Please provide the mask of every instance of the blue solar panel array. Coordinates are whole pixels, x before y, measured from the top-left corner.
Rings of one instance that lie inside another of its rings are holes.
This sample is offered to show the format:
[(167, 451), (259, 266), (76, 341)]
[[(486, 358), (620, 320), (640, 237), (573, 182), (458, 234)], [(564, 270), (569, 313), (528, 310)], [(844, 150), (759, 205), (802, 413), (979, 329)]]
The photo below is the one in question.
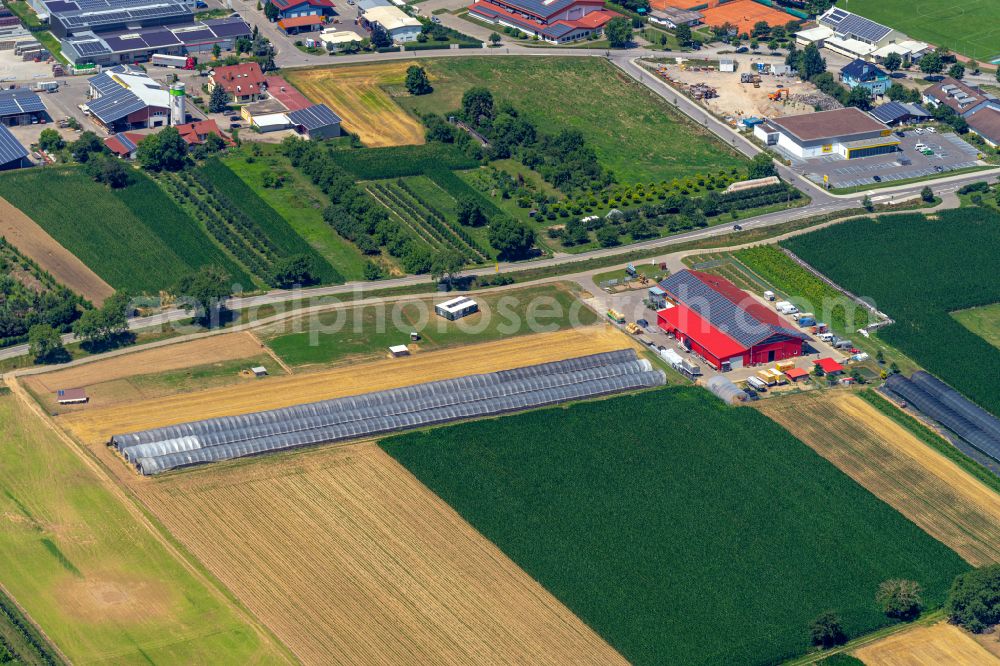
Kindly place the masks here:
[(776, 335), (791, 337), (805, 340), (809, 337), (791, 328), (779, 327), (759, 320), (751, 315), (744, 309), (702, 281), (688, 270), (682, 270), (666, 278), (660, 285), (666, 291), (715, 327), (746, 347), (756, 345)]
[(836, 33), (853, 37), (873, 43), (878, 42), (891, 32), (891, 28), (857, 15), (838, 8), (833, 8), (821, 17), (819, 23), (833, 29)]
[(18, 115), (26, 113), (41, 113), (45, 111), (45, 107), (38, 95), (32, 91), (23, 89), (15, 89), (13, 90), (0, 91), (0, 116)]
[(6, 126), (0, 124), (0, 167), (16, 160), (20, 160), (28, 156), (28, 151), (19, 143)]
[(341, 122), (341, 118), (324, 104), (317, 104), (306, 108), (288, 113), (288, 117), (293, 124), (304, 127), (308, 131), (312, 131), (324, 127), (336, 124)]

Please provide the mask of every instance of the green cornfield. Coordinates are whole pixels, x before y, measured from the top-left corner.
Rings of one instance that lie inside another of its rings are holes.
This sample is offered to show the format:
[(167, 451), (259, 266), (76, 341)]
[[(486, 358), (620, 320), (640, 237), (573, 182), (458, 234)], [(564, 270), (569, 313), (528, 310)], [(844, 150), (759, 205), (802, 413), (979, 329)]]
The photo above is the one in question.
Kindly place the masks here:
[(864, 634), (889, 623), (873, 601), (879, 584), (890, 577), (917, 580), (930, 607), (941, 605), (953, 576), (970, 568), (964, 561), (755, 409), (728, 407), (700, 387), (678, 387), (405, 434), (382, 441), (380, 445), (632, 662), (638, 664), (772, 664), (809, 650), (809, 623), (827, 609), (838, 612), (850, 637)]
[(918, 214), (853, 220), (785, 241), (781, 244), (843, 287), (863, 297), (870, 297), (878, 308), (897, 322), (879, 332), (879, 336), (947, 383), (994, 414), (1000, 415), (1000, 350), (964, 327), (951, 316), (950, 312), (1000, 302), (1000, 213), (978, 207), (941, 211), (934, 219)]

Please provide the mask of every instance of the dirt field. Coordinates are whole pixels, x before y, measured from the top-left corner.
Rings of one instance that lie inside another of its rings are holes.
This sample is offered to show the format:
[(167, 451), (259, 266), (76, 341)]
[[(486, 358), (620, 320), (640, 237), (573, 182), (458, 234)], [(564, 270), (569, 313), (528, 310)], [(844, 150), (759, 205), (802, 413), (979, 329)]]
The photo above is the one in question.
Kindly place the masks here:
[[(944, 664), (951, 666), (987, 666), (1000, 664), (1000, 660), (978, 643), (974, 637), (956, 626), (944, 622), (930, 626), (922, 626), (895, 634), (857, 650), (853, 654), (868, 666), (940, 666)], [(991, 641), (996, 642), (996, 636), (990, 636)]]
[[(53, 414), (57, 409), (54, 392), (62, 388), (87, 388), (90, 404), (72, 407), (58, 407), (58, 411), (87, 410), (139, 399), (145, 396), (137, 382), (128, 382), (130, 378), (241, 359), (259, 359), (264, 352), (260, 343), (250, 333), (242, 332), (214, 336), (119, 356), (62, 370), (23, 377), (21, 381)], [(276, 363), (264, 363), (275, 373), (281, 372)]]
[(780, 87), (788, 89), (791, 95), (815, 94), (818, 89), (811, 83), (802, 81), (795, 77), (762, 75), (761, 88), (754, 88), (752, 84), (740, 84), (740, 74), (749, 72), (751, 65), (749, 59), (744, 58), (738, 60), (737, 72), (722, 72), (710, 70), (694, 71), (690, 69), (685, 70), (676, 65), (671, 64), (666, 67), (667, 73), (675, 81), (690, 85), (704, 83), (717, 89), (719, 96), (702, 102), (718, 113), (732, 116), (737, 120), (754, 116), (770, 118), (809, 112), (813, 112), (813, 106), (801, 103), (768, 100), (768, 96)]
[(567, 609), (372, 442), (268, 458), (267, 462), (212, 468), (135, 485), (143, 501), (212, 572), (306, 664), (357, 663), (402, 664), (625, 664), (624, 660)]
[(111, 435), (212, 417), (246, 413), (466, 375), (506, 369), (628, 347), (633, 342), (617, 329), (603, 325), (527, 336), (351, 366), (307, 374), (272, 378), (267, 381), (248, 385), (241, 391), (223, 388), (194, 392), (117, 407), (79, 411), (58, 417), (57, 421), (87, 444), (99, 444), (99, 451)]
[(4, 237), (21, 252), (32, 259), (48, 272), (60, 283), (97, 305), (102, 304), (105, 298), (114, 293), (114, 289), (92, 271), (85, 264), (63, 247), (31, 219), (4, 199), (0, 197), (0, 236)]
[(760, 409), (859, 483), (974, 565), (1000, 562), (1000, 497), (946, 458), (919, 440), (906, 430), (851, 392), (821, 392), (760, 401)]
[(347, 131), (358, 135), (364, 144), (371, 147), (423, 144), (425, 140), (423, 125), (397, 105), (383, 86), (395, 87), (405, 94), (404, 81), (406, 68), (414, 63), (407, 61), (389, 65), (385, 63), (356, 65), (340, 67), (287, 72), (286, 78), (313, 102), (324, 103), (345, 119), (344, 126)]

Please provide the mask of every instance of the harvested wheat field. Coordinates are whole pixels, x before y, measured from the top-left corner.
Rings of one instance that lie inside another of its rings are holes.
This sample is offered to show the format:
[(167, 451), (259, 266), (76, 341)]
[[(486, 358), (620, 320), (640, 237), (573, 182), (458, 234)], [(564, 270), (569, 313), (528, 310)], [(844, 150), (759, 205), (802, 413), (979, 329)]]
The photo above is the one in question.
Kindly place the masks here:
[(624, 660), (588, 627), (374, 443), (367, 442), (268, 458), (267, 463), (201, 469), (136, 486), (139, 496), (175, 536), (306, 664), (625, 664)]
[[(212, 366), (227, 369), (231, 361), (246, 360), (242, 365), (255, 365), (267, 358), (265, 349), (249, 332), (242, 332), (211, 336), (187, 342), (165, 345), (142, 351), (121, 354), (113, 357), (65, 369), (24, 376), (20, 381), (51, 413), (86, 410), (124, 403), (153, 395), (161, 395), (185, 388), (165, 375), (164, 386), (150, 386), (151, 382), (141, 379), (161, 373), (202, 366)], [(88, 405), (72, 406), (58, 406), (55, 400), (55, 391), (67, 388), (86, 388), (90, 401)], [(274, 372), (281, 371), (276, 363), (269, 363)], [(236, 381), (238, 370), (232, 369), (232, 381)]]
[(0, 236), (4, 237), (22, 253), (32, 259), (60, 283), (97, 305), (102, 304), (105, 298), (114, 293), (114, 289), (90, 269), (83, 262), (61, 245), (29, 217), (0, 196)]
[(958, 627), (944, 622), (929, 626), (921, 626), (891, 635), (857, 650), (853, 654), (868, 666), (975, 666), (1000, 665), (1000, 660), (978, 643), (975, 638)]
[(314, 103), (325, 103), (343, 118), (345, 130), (357, 135), (366, 146), (379, 147), (424, 144), (425, 134), (422, 124), (395, 103), (385, 87), (395, 87), (404, 92), (405, 71), (413, 62), (402, 62), (341, 66), (288, 72), (285, 77)]
[(819, 394), (802, 394), (760, 401), (760, 409), (871, 492), (885, 501), (934, 537), (951, 548), (969, 562), (977, 566), (1000, 561), (1000, 496), (855, 394), (847, 392), (826, 391)]
[(126, 406), (80, 411), (58, 417), (57, 422), (88, 444), (104, 444), (112, 435), (219, 416), (240, 414), (473, 374), (501, 370), (624, 348), (636, 344), (615, 328), (601, 325), (506, 339), (499, 341), (338, 368), (314, 373), (273, 378), (265, 382), (246, 384), (239, 392), (229, 388), (218, 388), (133, 403)]

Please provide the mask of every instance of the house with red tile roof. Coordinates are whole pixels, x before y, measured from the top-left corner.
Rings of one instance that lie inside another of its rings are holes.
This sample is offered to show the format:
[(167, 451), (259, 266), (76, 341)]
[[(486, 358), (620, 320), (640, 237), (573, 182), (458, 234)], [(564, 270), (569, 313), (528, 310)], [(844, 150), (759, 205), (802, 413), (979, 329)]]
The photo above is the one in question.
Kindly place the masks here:
[(262, 70), (257, 62), (247, 62), (236, 65), (216, 67), (210, 75), (208, 81), (208, 87), (210, 94), (216, 86), (221, 86), (230, 96), (234, 104), (245, 104), (264, 98), (266, 91), (266, 79)]
[[(234, 145), (232, 138), (222, 132), (214, 119), (207, 119), (175, 126), (183, 140), (190, 146), (202, 145), (210, 134), (218, 135), (227, 145)], [(104, 144), (115, 155), (123, 159), (134, 159), (139, 145), (150, 134), (137, 132), (124, 132), (105, 138)]]
[(605, 24), (620, 14), (604, 8), (602, 0), (478, 0), (468, 7), (469, 16), (488, 23), (515, 28), (544, 41), (555, 44), (570, 42), (588, 37), (593, 34), (602, 34)]

